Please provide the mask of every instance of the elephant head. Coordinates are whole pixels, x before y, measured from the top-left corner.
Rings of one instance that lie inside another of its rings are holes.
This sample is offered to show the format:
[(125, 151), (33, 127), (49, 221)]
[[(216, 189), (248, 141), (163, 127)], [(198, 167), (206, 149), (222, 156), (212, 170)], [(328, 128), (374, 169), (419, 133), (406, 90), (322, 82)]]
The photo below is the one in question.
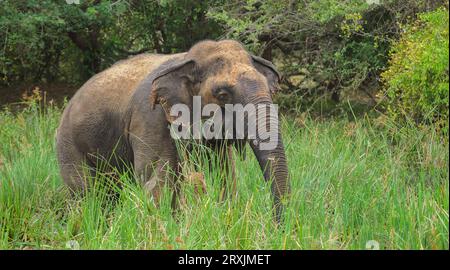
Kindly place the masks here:
[[(204, 41), (195, 45), (184, 55), (176, 60), (170, 61), (163, 65), (153, 78), (152, 89), (150, 100), (152, 107), (159, 102), (168, 113), (173, 105), (179, 103), (186, 104), (192, 108), (192, 96), (201, 96), (202, 105), (211, 104), (216, 104), (223, 107), (227, 104), (253, 104), (260, 110), (272, 105), (272, 96), (277, 90), (280, 76), (271, 62), (249, 54), (239, 42), (227, 40), (217, 42), (213, 41)], [(268, 150), (261, 149), (259, 145), (266, 139), (257, 137), (249, 142), (263, 172), (264, 178), (268, 180), (272, 179), (272, 191), (274, 200), (276, 219), (280, 221), (282, 210), (282, 198), (289, 193), (289, 185), (286, 156), (279, 128), (277, 115), (264, 115), (257, 113), (256, 122), (260, 127), (272, 123), (277, 124), (277, 139), (276, 146)], [(170, 122), (174, 119), (168, 115), (168, 119)]]

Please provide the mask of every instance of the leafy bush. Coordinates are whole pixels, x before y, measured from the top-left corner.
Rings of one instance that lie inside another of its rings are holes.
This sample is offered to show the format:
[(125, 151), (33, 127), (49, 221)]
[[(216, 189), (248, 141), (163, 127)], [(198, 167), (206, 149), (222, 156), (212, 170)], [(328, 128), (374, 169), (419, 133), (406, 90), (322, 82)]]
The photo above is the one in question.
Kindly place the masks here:
[(163, 1), (99, 0), (85, 0), (70, 4), (66, 1), (42, 0), (29, 0), (25, 1), (3, 0), (0, 5), (0, 86), (11, 85), (20, 82), (44, 82), (61, 81), (71, 83), (81, 83), (93, 75), (108, 67), (115, 62), (128, 56), (145, 52), (166, 53), (173, 53), (187, 50), (197, 41), (208, 38), (215, 39), (220, 31), (216, 22), (207, 20), (206, 13), (210, 1), (181, 1), (167, 0)]
[(421, 14), (415, 23), (405, 27), (405, 32), (401, 39), (393, 46), (391, 52), (390, 67), (382, 74), (382, 78), (385, 83), (385, 102), (388, 114), (392, 119), (397, 120), (408, 118), (412, 119), (417, 123), (434, 124), (443, 131), (448, 130), (449, 104), (449, 11), (443, 7), (435, 11)]
[(118, 0), (83, 0), (75, 5), (62, 0), (29, 0), (25, 1), (3, 0), (0, 6), (0, 88), (13, 86), (19, 83), (45, 83), (62, 82), (76, 86), (120, 59), (143, 52), (160, 53), (174, 53), (188, 50), (193, 44), (202, 39), (215, 39), (232, 38), (240, 41), (252, 52), (274, 62), (283, 75), (282, 93), (276, 97), (283, 111), (303, 112), (304, 108), (313, 109), (319, 102), (322, 114), (322, 103), (328, 103), (330, 109), (338, 109), (339, 100), (369, 100), (370, 105), (377, 104), (373, 94), (379, 88), (379, 74), (386, 69), (391, 42), (399, 37), (402, 30), (399, 26), (414, 21), (418, 12), (433, 11), (444, 2), (440, 0), (386, 0), (382, 1), (340, 0), (270, 1), (238, 0), (178, 1), (172, 0), (146, 1)]
[(442, 5), (441, 1), (412, 0), (408, 1), (397, 0), (375, 1), (347, 0), (272, 1), (234, 0), (222, 5), (215, 5), (209, 9), (208, 16), (222, 25), (225, 30), (223, 36), (239, 40), (252, 52), (274, 62), (284, 76), (282, 86), (285, 92), (277, 98), (283, 110), (293, 112), (302, 111), (304, 107), (311, 108), (319, 99), (336, 107), (340, 100), (355, 99), (359, 96), (373, 104), (377, 101), (373, 95), (379, 86), (379, 75), (388, 65), (388, 54), (392, 40), (396, 40), (402, 34), (399, 25), (413, 21), (417, 13), (433, 10)]

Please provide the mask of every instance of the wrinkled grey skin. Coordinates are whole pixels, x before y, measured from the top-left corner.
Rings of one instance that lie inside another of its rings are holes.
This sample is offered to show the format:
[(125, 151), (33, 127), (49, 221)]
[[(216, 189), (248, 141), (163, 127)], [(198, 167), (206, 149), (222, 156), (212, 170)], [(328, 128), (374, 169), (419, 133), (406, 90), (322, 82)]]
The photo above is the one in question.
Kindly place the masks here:
[[(240, 44), (234, 41), (225, 40), (220, 42), (204, 41), (196, 44), (186, 53), (170, 55), (142, 54), (129, 59), (120, 61), (108, 69), (96, 75), (83, 85), (70, 101), (63, 114), (56, 138), (57, 153), (62, 177), (70, 189), (75, 192), (84, 192), (88, 186), (85, 175), (87, 166), (93, 173), (98, 165), (99, 160), (108, 160), (111, 167), (122, 168), (129, 165), (144, 186), (157, 199), (162, 187), (167, 181), (174, 189), (174, 202), (177, 194), (176, 176), (180, 173), (179, 164), (179, 156), (168, 126), (174, 119), (168, 114), (172, 105), (182, 103), (192, 107), (192, 95), (202, 96), (202, 105), (213, 103), (223, 106), (225, 104), (272, 104), (272, 93), (277, 90), (279, 75), (271, 63), (263, 59), (249, 55)], [(287, 165), (281, 135), (279, 133), (279, 143), (276, 149), (268, 151), (260, 151), (252, 142), (250, 145), (260, 165), (266, 180), (272, 179), (272, 190), (276, 212), (276, 220), (280, 220), (282, 209), (281, 198), (289, 192)], [(221, 147), (232, 145), (240, 150), (246, 141), (211, 141), (204, 143), (217, 151), (224, 163), (224, 168), (228, 171), (233, 166), (227, 151)], [(269, 116), (265, 121), (273, 121)]]

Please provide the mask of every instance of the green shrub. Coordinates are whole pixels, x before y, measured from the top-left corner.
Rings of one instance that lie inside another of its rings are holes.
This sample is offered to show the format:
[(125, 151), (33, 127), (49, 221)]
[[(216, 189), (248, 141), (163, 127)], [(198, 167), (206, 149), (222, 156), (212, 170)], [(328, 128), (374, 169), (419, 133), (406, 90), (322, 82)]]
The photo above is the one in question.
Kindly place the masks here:
[(100, 1), (86, 0), (71, 4), (67, 1), (43, 0), (29, 0), (25, 1), (3, 0), (0, 4), (0, 87), (25, 82), (49, 82), (60, 81), (72, 84), (80, 84), (95, 74), (108, 67), (118, 60), (133, 55), (145, 52), (170, 53), (186, 51), (196, 42), (205, 38), (216, 39), (221, 31), (217, 24), (205, 18), (206, 12), (212, 1), (176, 1), (172, 0), (158, 1), (116, 1), (104, 0)]
[(437, 128), (448, 132), (449, 80), (449, 17), (448, 10), (443, 7), (434, 11), (420, 14), (418, 20), (411, 25), (405, 27), (405, 31), (402, 37), (392, 48), (391, 52), (390, 67), (381, 75), (385, 85), (385, 103), (389, 117), (395, 120), (413, 119), (417, 124), (435, 124)]

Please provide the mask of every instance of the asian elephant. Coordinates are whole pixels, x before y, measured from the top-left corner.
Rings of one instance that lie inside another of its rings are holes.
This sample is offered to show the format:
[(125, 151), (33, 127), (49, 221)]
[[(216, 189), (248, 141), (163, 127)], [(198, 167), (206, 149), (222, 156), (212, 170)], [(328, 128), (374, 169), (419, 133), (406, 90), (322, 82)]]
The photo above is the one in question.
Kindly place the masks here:
[[(56, 137), (57, 156), (63, 180), (73, 192), (84, 192), (88, 186), (85, 175), (87, 167), (94, 172), (99, 160), (106, 159), (112, 167), (120, 168), (125, 164), (130, 166), (148, 191), (157, 197), (165, 182), (173, 184), (180, 173), (179, 158), (175, 142), (168, 127), (175, 119), (170, 113), (171, 107), (176, 104), (184, 104), (192, 108), (193, 96), (200, 96), (202, 105), (214, 103), (222, 107), (226, 104), (251, 104), (268, 105), (272, 104), (272, 94), (277, 91), (280, 76), (271, 62), (249, 54), (240, 43), (231, 40), (213, 41), (206, 40), (195, 44), (188, 52), (170, 55), (150, 54), (142, 54), (118, 62), (108, 69), (94, 76), (79, 89), (67, 105), (63, 113)], [(263, 138), (219, 141), (211, 140), (205, 142), (208, 146), (219, 149), (223, 143), (240, 147), (248, 142), (256, 157), (266, 180), (273, 179), (272, 184), (276, 220), (280, 221), (282, 210), (282, 198), (289, 193), (289, 185), (287, 165), (281, 134), (279, 133), (276, 147), (271, 150), (258, 149), (258, 142)], [(273, 121), (273, 116), (268, 115), (265, 119), (256, 119), (263, 123)], [(217, 150), (225, 155), (224, 160), (228, 160), (227, 151)], [(174, 184), (174, 199), (178, 192)]]

